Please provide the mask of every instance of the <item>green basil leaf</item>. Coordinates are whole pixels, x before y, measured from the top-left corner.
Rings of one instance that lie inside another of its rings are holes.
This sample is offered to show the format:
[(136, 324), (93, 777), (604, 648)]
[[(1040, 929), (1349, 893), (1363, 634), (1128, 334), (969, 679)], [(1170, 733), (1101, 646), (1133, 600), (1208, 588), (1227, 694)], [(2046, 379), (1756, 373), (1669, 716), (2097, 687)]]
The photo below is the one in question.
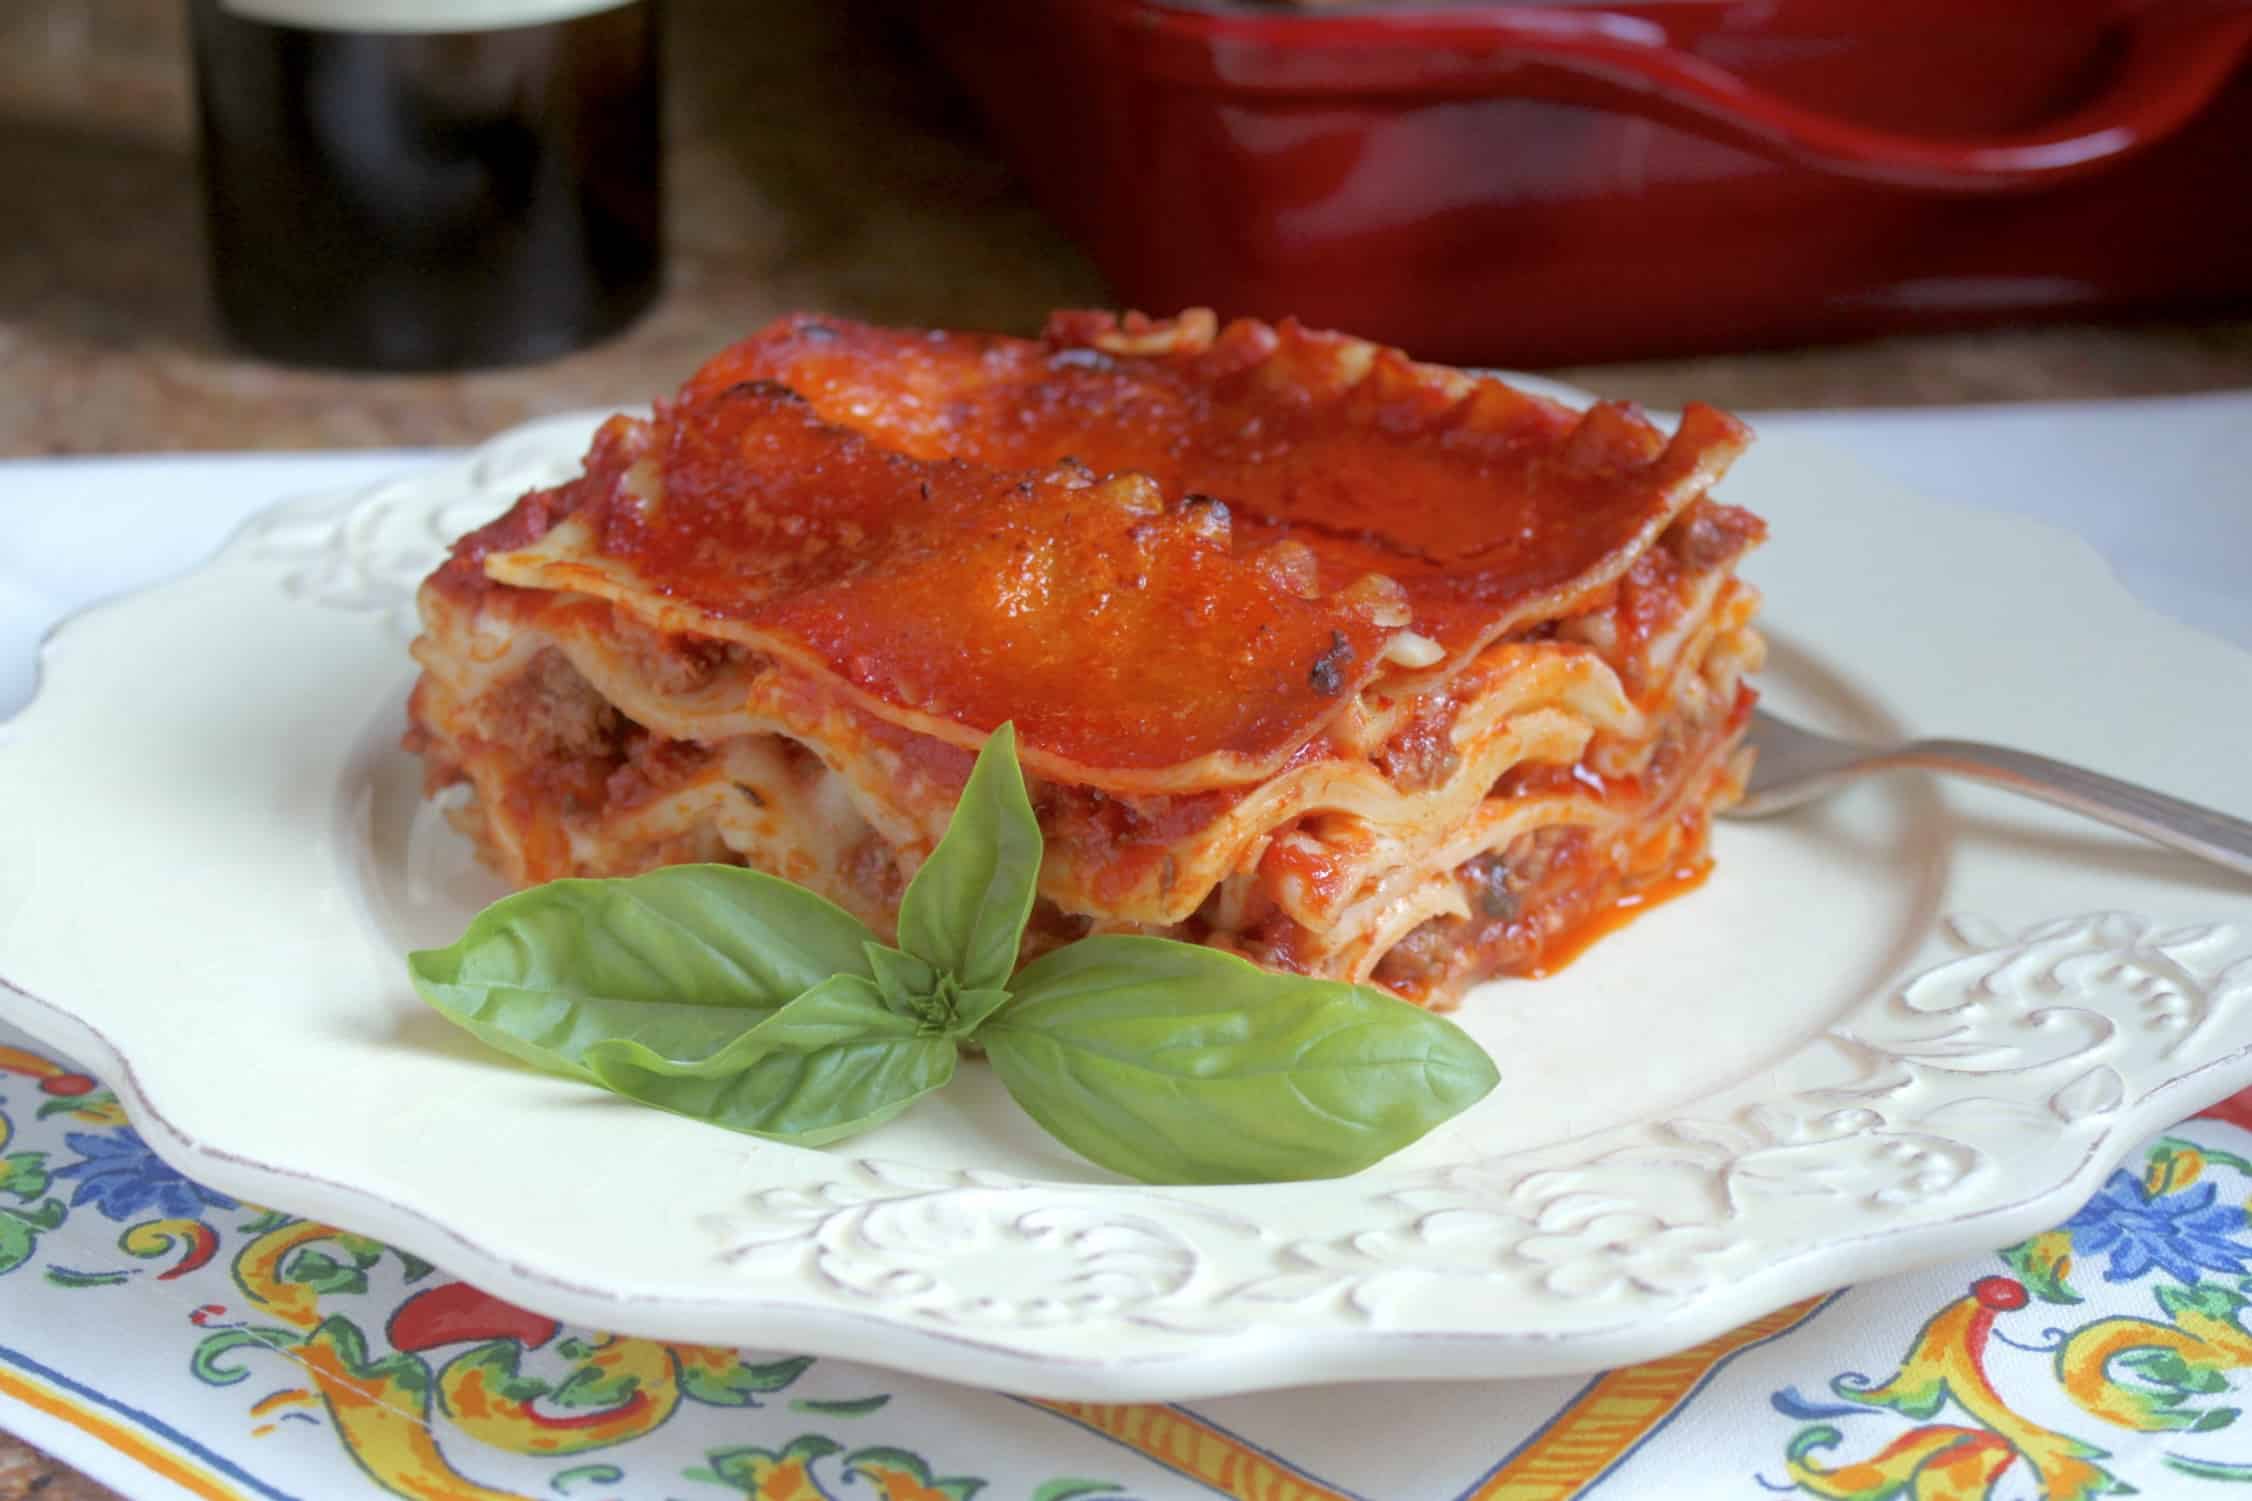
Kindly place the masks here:
[(1005, 986), (1016, 964), (1020, 937), (1032, 907), (1044, 845), (1017, 763), (1013, 725), (1004, 724), (987, 737), (942, 838), (910, 882), (901, 901), (898, 931), (900, 948), (953, 975), (966, 990)]
[(959, 990), (954, 997), (956, 1018), (947, 1035), (966, 1040), (979, 1029), (988, 1017), (1011, 999), (1011, 991), (1001, 986)]
[(728, 865), (682, 865), (626, 879), (555, 881), (506, 897), (481, 911), (455, 945), (409, 954), (407, 966), (416, 989), (433, 1008), (490, 1044), (540, 1068), (591, 1079), (582, 1055), (595, 1042), (632, 1039), (669, 1058), (693, 1059), (713, 1052), (804, 991), (839, 973), (869, 974), (863, 947), (873, 937), (861, 923), (809, 890), (770, 876)]
[(939, 983), (939, 971), (921, 959), (872, 941), (863, 947), (867, 966), (887, 1006), (900, 1015), (916, 1015), (915, 1002), (935, 991)]
[(615, 1038), (588, 1047), (584, 1063), (599, 1084), (637, 1101), (737, 1131), (815, 1147), (880, 1125), (952, 1077), (957, 1054), (952, 1040), (921, 1035), (914, 1019), (891, 1011), (872, 980), (842, 973), (808, 990), (717, 1051), (693, 1061), (668, 1058), (638, 1042)]
[(1491, 1059), (1468, 1035), (1442, 1017), (1367, 987), (1276, 974), (1214, 949), (1145, 936), (1091, 936), (1040, 958), (1017, 975), (1013, 998), (976, 1035), (1011, 1096), (1051, 1134), (1100, 1165), (1148, 1182), (1211, 1183), (1325, 1178), (1358, 1171), (1404, 1146), (1489, 1093), (1499, 1078)]

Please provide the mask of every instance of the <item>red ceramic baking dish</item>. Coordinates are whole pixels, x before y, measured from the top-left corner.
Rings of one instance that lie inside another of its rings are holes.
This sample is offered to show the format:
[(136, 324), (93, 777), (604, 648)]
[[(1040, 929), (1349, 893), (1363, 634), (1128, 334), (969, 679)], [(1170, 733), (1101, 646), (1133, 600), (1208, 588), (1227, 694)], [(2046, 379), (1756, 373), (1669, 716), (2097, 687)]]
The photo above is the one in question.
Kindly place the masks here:
[(916, 10), (929, 43), (969, 90), (1035, 195), (1091, 253), (1125, 302), (1158, 312), (1195, 304), (1347, 328), (1439, 359), (1537, 364), (1771, 344), (2036, 316), (2139, 313), (2252, 303), (2252, 0), (1640, 0), (1636, 3), (1262, 5), (1123, 0), (923, 0)]

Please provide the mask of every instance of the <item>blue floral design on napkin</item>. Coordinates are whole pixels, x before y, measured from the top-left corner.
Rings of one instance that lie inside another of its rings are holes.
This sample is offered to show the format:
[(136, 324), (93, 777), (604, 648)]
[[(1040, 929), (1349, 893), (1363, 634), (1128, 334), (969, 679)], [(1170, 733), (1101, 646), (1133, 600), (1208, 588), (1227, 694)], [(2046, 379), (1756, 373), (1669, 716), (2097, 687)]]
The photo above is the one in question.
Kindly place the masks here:
[(79, 1180), (70, 1203), (75, 1207), (91, 1203), (112, 1220), (123, 1221), (147, 1214), (152, 1208), (170, 1218), (201, 1219), (207, 1209), (231, 1209), (238, 1206), (234, 1199), (194, 1182), (160, 1159), (130, 1127), (104, 1133), (69, 1132), (64, 1140), (81, 1158), (54, 1171), (54, 1178)]
[(2104, 1279), (2114, 1283), (2132, 1281), (2156, 1266), (2187, 1285), (2199, 1282), (2203, 1270), (2242, 1275), (2252, 1259), (2252, 1247), (2229, 1237), (2247, 1226), (2247, 1211), (2238, 1204), (2216, 1204), (2217, 1186), (2210, 1180), (2182, 1193), (2152, 1196), (2134, 1174), (2116, 1171), (2102, 1190), (2062, 1227), (2070, 1234), (2074, 1253), (2085, 1257), (2109, 1253)]

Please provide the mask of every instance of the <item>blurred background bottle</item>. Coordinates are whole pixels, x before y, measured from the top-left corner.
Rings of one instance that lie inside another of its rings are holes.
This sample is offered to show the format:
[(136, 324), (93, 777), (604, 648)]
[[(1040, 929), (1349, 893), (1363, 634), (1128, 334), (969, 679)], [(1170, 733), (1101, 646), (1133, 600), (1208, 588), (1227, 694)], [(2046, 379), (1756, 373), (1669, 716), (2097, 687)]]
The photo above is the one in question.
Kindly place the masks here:
[(231, 335), (253, 352), (286, 363), (369, 370), (457, 369), (532, 361), (560, 354), (624, 328), (653, 300), (662, 274), (658, 0), (190, 0), (210, 266), (220, 313)]

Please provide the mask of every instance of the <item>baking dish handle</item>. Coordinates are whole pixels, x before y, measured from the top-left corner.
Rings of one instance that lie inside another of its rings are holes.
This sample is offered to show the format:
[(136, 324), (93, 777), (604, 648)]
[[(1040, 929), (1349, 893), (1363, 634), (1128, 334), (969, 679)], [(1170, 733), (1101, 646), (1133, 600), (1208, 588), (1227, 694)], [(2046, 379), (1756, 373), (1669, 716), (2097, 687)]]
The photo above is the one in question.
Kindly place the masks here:
[(1386, 16), (1370, 11), (1319, 17), (1236, 19), (1226, 39), (1208, 32), (1202, 42), (1265, 42), (1296, 61), (1277, 68), (1235, 68), (1223, 62), (1208, 81), (1232, 90), (1279, 93), (1389, 92), (1472, 98), (1507, 90), (1634, 112), (1787, 160), (1857, 179), (1932, 191), (1971, 194), (2037, 187), (2095, 172), (2165, 137), (2195, 116), (2227, 81), (2252, 38), (2252, 3), (2222, 0), (2218, 3), (2153, 5), (2123, 25), (2128, 41), (2109, 86), (2084, 106), (2037, 129), (1971, 139), (1930, 138), (1865, 127), (1750, 86), (1734, 74), (1672, 46), (1656, 24), (1615, 14), (1518, 6)]

